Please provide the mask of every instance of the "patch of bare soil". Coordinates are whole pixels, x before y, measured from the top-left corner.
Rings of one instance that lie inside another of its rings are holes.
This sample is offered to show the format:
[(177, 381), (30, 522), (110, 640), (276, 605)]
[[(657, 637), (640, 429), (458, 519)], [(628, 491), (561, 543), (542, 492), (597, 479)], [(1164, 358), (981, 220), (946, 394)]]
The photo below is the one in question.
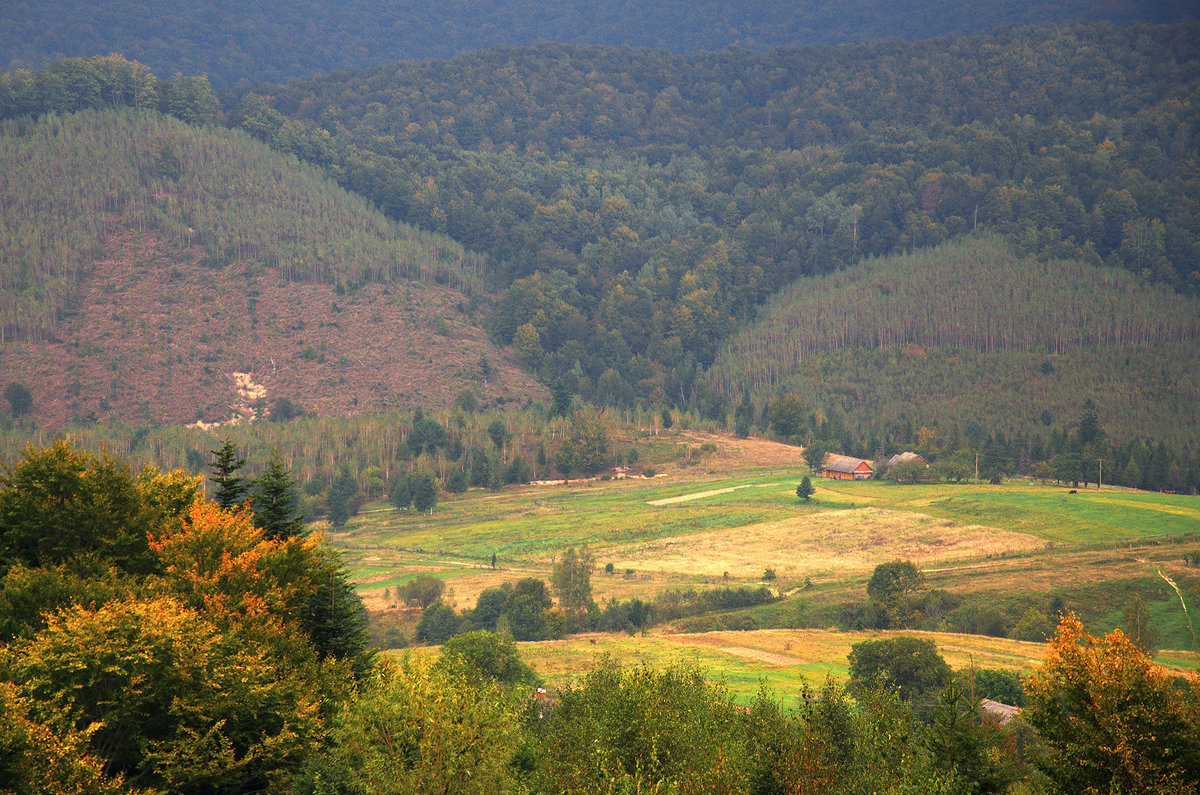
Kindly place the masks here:
[(758, 438), (741, 439), (732, 433), (707, 433), (695, 431), (682, 431), (680, 436), (697, 445), (712, 441), (718, 449), (706, 455), (709, 469), (716, 470), (723, 466), (732, 469), (751, 467), (791, 467), (804, 465), (803, 448)]
[(341, 295), (328, 284), (285, 282), (273, 270), (236, 263), (220, 270), (202, 267), (200, 250), (181, 251), (149, 235), (130, 234), (109, 240), (105, 257), (81, 284), (76, 311), (59, 324), (50, 343), (7, 343), (0, 365), (0, 381), (21, 381), (33, 392), (35, 418), (51, 427), (74, 420), (178, 423), (221, 422), (267, 406), (282, 397), (320, 414), (348, 414), (401, 407), (449, 405), (463, 388), (473, 389), (484, 404), (547, 398), (546, 390), (520, 368), (511, 352), (497, 348), (466, 312), (467, 299), (450, 288), (409, 281), (368, 285)]

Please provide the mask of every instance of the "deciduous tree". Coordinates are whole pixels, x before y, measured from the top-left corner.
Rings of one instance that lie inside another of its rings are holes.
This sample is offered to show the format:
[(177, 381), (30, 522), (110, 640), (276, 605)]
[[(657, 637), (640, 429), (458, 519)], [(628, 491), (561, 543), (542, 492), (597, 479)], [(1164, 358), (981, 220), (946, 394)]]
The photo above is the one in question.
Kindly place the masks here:
[(896, 561), (877, 565), (867, 586), (867, 595), (887, 619), (888, 625), (906, 628), (916, 613), (916, 596), (924, 586), (925, 580), (924, 576), (911, 561)]
[(1038, 764), (1061, 792), (1123, 792), (1162, 793), (1194, 792), (1200, 785), (1200, 681), (1193, 672), (1184, 686), (1179, 686), (1119, 629), (1101, 638), (1087, 634), (1074, 614), (1061, 620), (1044, 664), (1025, 681), (1029, 704), (1024, 715), (1043, 740), (1045, 752)]
[(591, 573), (594, 563), (594, 557), (586, 546), (578, 550), (571, 546), (554, 565), (551, 580), (560, 605), (576, 624), (592, 603)]

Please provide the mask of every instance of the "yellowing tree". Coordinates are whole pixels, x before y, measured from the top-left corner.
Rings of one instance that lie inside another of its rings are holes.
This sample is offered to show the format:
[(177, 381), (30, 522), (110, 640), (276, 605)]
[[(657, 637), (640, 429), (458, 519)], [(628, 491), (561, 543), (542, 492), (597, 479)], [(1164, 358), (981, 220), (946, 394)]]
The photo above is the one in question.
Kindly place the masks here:
[(330, 735), (331, 744), (322, 778), (345, 781), (346, 791), (420, 795), (427, 793), (491, 793), (519, 791), (516, 779), (517, 769), (510, 763), (522, 737), (517, 712), (519, 706), (497, 683), (467, 677), (462, 671), (433, 666), (423, 657), (406, 657), (399, 665), (382, 659), (358, 697), (339, 712)]
[(112, 602), (94, 610), (77, 606), (64, 610), (30, 642), (15, 649), (8, 670), (35, 720), (63, 733), (85, 732), (90, 752), (103, 760), (105, 775), (123, 775), (131, 785), (174, 791), (248, 791), (281, 786), (315, 749), (322, 731), (318, 692), (294, 665), (234, 632), (224, 633), (197, 613), (168, 597), (145, 601), (127, 600)]
[(1026, 682), (1029, 705), (1024, 715), (1045, 741), (1045, 753), (1040, 765), (1060, 791), (1072, 793), (1138, 792), (1143, 793), (1196, 793), (1200, 787), (1200, 679), (1191, 673), (1185, 688), (1175, 687), (1165, 670), (1156, 664), (1119, 629), (1100, 639), (1085, 633), (1080, 621), (1071, 615), (1062, 618), (1045, 663)]

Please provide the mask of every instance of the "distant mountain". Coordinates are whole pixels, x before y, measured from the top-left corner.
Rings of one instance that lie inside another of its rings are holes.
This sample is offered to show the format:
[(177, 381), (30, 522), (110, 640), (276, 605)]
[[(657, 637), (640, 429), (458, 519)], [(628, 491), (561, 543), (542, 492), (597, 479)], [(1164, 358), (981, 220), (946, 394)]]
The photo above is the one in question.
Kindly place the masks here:
[(1018, 256), (1001, 238), (958, 239), (917, 253), (868, 260), (843, 272), (799, 280), (770, 300), (755, 323), (728, 340), (707, 375), (709, 385), (736, 401), (746, 388), (760, 403), (790, 390), (800, 396), (808, 409), (839, 417), (861, 435), (885, 432), (903, 423), (936, 428), (945, 436), (954, 424), (1007, 432), (1045, 425), (1073, 425), (1085, 400), (1093, 399), (1108, 430), (1119, 440), (1137, 436), (1174, 439), (1194, 446), (1200, 438), (1200, 303), (1122, 271), (1067, 261), (1043, 262)]
[(757, 50), (804, 44), (835, 44), (894, 38), (913, 39), (984, 32), (1012, 24), (1056, 24), (1085, 21), (1131, 21), (1170, 22), (1197, 18), (1194, 2), (1167, 0), (1154, 4), (1112, 0), (1043, 0), (983, 4), (961, 0), (901, 0), (897, 2), (813, 0), (788, 4), (760, 0), (732, 3), (709, 0), (650, 0), (646, 2), (585, 2), (581, 0), (499, 0), (487, 3), (458, 0), (443, 2), (366, 0), (239, 3), (228, 0), (149, 6), (129, 0), (79, 2), (18, 0), (0, 7), (0, 68), (38, 67), (59, 58), (119, 52), (150, 66), (158, 74), (207, 74), (219, 88), (254, 80), (278, 82), (294, 77), (381, 64), (401, 59), (442, 58), (499, 45), (524, 45), (543, 41), (659, 48), (681, 53), (736, 47)]
[(471, 314), (481, 295), (476, 258), (445, 237), (425, 234), (389, 221), (312, 170), (236, 132), (198, 128), (153, 112), (101, 111), (6, 123), (0, 127), (0, 314), (5, 340), (0, 362), (0, 383), (22, 383), (33, 396), (31, 416), (52, 426), (72, 420), (164, 422), (224, 421), (236, 413), (346, 413), (398, 406), (447, 405), (465, 388), (485, 401), (522, 400), (545, 393), (479, 329)]

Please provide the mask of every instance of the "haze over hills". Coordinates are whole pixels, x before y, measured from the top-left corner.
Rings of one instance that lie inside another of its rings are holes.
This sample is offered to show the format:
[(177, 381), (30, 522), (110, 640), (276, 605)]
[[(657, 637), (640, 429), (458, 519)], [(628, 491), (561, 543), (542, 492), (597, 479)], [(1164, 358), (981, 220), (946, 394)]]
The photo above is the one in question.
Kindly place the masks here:
[(153, 9), (134, 2), (75, 2), (22, 0), (0, 8), (0, 68), (37, 68), (56, 59), (118, 52), (151, 66), (158, 74), (206, 74), (220, 87), (261, 80), (279, 82), (295, 77), (382, 64), (401, 59), (441, 58), (500, 45), (526, 45), (544, 41), (657, 48), (679, 53), (735, 47), (756, 50), (805, 44), (833, 44), (895, 38), (914, 39), (985, 32), (1007, 25), (1111, 21), (1172, 22), (1195, 18), (1194, 4), (1178, 0), (1156, 3), (1071, 0), (979, 4), (960, 0), (886, 2), (811, 0), (801, 3), (658, 0), (637, 3), (536, 0), (502, 0), (491, 3), (358, 0), (332, 4), (311, 0), (246, 4), (216, 0)]
[[(0, 363), (0, 380), (23, 383), (33, 394), (32, 416), (54, 425), (73, 420), (135, 420), (174, 423), (228, 420), (236, 404), (244, 411), (257, 400), (261, 415), (278, 397), (325, 414), (449, 402), (465, 387), (487, 399), (522, 399), (545, 393), (490, 341), (467, 312), (482, 291), (474, 258), (452, 241), (395, 224), (306, 167), (236, 132), (198, 128), (156, 113), (119, 110), (47, 116), (36, 122), (7, 123), (0, 131), (0, 207), (4, 208), (3, 326), (7, 337)], [(266, 392), (238, 396), (237, 373), (244, 373)]]

